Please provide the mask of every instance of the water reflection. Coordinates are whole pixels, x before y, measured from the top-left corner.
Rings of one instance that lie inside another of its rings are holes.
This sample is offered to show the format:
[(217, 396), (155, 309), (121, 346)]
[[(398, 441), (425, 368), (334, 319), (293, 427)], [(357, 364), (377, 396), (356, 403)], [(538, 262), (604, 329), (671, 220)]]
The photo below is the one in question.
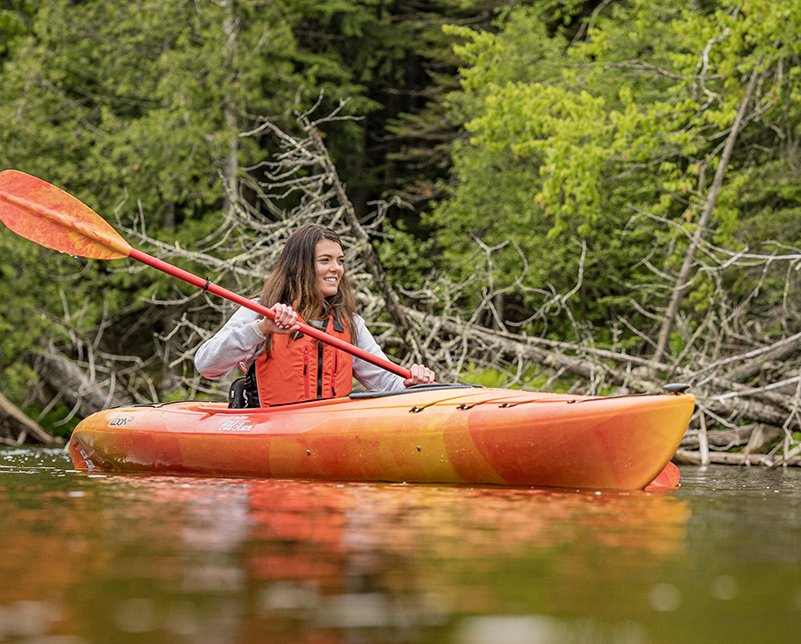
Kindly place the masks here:
[[(446, 632), (448, 640), (470, 642), (476, 633), (505, 631), (504, 622), (460, 621), (462, 616), (555, 610), (595, 592), (596, 579), (624, 579), (636, 570), (637, 575), (682, 552), (690, 513), (688, 503), (669, 493), (602, 493), (544, 490), (157, 477), (89, 476), (68, 471), (63, 464), (39, 465), (24, 457), (0, 472), (5, 555), (0, 566), (3, 583), (0, 589), (0, 623), (4, 635), (76, 634), (87, 641), (134, 641), (148, 633), (148, 641), (239, 642), (271, 641), (292, 643), (349, 641), (356, 636), (373, 641), (438, 641)], [(530, 632), (522, 624), (541, 623), (510, 620), (514, 633)], [(611, 603), (608, 617), (617, 618)]]
[[(757, 626), (741, 620), (752, 607), (760, 615), (777, 601), (755, 600), (754, 583), (779, 589), (783, 596), (782, 619), (759, 627), (779, 643), (801, 614), (801, 557), (797, 489), (781, 488), (791, 513), (764, 509), (761, 493), (691, 474), (680, 492), (611, 492), (165, 477), (88, 475), (72, 472), (63, 452), (18, 451), (0, 464), (0, 523), (5, 545), (0, 563), (0, 640), (35, 642), (59, 636), (59, 644), (147, 642), (326, 644), (357, 642), (428, 642), (500, 644), (705, 642), (725, 628), (714, 621), (741, 621), (727, 633), (727, 642), (748, 641)], [(744, 562), (729, 556), (749, 525), (764, 543), (749, 542), (748, 552), (762, 553)], [(737, 514), (744, 501), (759, 501), (749, 513)], [(777, 515), (785, 521), (777, 530)]]

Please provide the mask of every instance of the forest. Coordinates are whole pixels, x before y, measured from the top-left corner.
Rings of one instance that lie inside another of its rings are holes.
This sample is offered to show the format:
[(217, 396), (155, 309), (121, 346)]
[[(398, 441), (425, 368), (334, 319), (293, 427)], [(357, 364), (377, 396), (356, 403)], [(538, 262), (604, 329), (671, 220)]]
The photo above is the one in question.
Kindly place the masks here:
[[(243, 295), (257, 294), (290, 231), (310, 220), (334, 227), (345, 241), (348, 270), (358, 291), (360, 310), (384, 351), (401, 364), (424, 360), (443, 381), (603, 395), (659, 391), (665, 383), (688, 382), (697, 397), (696, 412), (676, 458), (685, 462), (779, 466), (801, 464), (801, 224), (801, 148), (801, 0), (427, 0), (2, 0), (0, 8), (0, 167), (30, 173), (67, 191), (99, 213), (134, 246)], [(0, 441), (60, 443), (82, 417), (115, 404), (202, 398), (225, 399), (228, 384), (203, 380), (193, 369), (192, 354), (233, 312), (233, 305), (129, 260), (87, 261), (40, 247), (1, 228)]]

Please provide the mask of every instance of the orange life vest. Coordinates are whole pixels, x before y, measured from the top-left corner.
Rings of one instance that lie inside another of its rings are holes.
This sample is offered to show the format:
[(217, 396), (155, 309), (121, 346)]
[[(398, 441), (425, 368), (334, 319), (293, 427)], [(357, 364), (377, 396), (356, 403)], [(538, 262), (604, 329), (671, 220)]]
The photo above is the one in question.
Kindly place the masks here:
[[(293, 335), (274, 334), (269, 358), (260, 355), (254, 364), (260, 407), (316, 399), (347, 396), (352, 390), (352, 357), (347, 353), (296, 331)], [(342, 321), (331, 315), (322, 330), (331, 335), (351, 343), (350, 333)]]

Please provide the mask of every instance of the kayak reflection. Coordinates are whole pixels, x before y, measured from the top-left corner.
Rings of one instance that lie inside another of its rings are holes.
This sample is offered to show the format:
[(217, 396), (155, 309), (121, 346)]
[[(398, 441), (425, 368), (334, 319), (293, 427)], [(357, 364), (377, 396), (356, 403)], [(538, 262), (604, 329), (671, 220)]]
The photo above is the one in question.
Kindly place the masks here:
[[(354, 484), (276, 480), (72, 475), (63, 483), (53, 481), (53, 492), (6, 493), (7, 541), (19, 557), (6, 561), (0, 611), (0, 628), (7, 636), (19, 631), (23, 613), (37, 608), (54, 612), (47, 633), (71, 635), (75, 642), (273, 642), (291, 644), (352, 642), (468, 642), (511, 628), (562, 635), (572, 613), (599, 625), (628, 623), (630, 607), (656, 583), (665, 564), (683, 557), (690, 507), (673, 492), (652, 493), (385, 484)], [(560, 616), (558, 621), (494, 619), (508, 614)]]
[[(571, 587), (593, 595), (602, 594), (603, 579), (625, 579), (627, 571), (645, 579), (665, 561), (682, 554), (689, 515), (688, 505), (671, 494), (574, 492), (533, 489), (385, 485), (261, 480), (246, 483), (249, 528), (242, 532), (241, 573), (252, 592), (252, 615), (242, 624), (250, 635), (242, 641), (258, 641), (259, 634), (276, 629), (293, 642), (347, 640), (346, 633), (392, 630), (395, 642), (422, 631), (463, 630), (462, 616), (474, 613), (502, 613), (512, 606), (534, 613), (572, 604)], [(205, 529), (184, 533), (189, 551), (230, 538), (233, 524), (216, 519), (214, 508), (186, 499), (196, 513), (205, 506)], [(188, 568), (183, 573), (195, 581), (209, 574), (208, 589), (221, 581), (219, 568)], [(623, 603), (618, 596), (605, 619), (624, 619), (615, 614)]]

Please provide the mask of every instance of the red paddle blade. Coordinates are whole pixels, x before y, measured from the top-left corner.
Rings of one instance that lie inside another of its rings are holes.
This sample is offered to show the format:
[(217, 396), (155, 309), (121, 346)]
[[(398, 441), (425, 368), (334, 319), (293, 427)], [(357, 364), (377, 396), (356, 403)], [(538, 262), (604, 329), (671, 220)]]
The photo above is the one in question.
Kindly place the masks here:
[(77, 199), (57, 187), (30, 175), (14, 170), (0, 171), (0, 220), (15, 233), (29, 240), (49, 248), (73, 255), (98, 259), (116, 259), (130, 256), (131, 247), (106, 221)]

